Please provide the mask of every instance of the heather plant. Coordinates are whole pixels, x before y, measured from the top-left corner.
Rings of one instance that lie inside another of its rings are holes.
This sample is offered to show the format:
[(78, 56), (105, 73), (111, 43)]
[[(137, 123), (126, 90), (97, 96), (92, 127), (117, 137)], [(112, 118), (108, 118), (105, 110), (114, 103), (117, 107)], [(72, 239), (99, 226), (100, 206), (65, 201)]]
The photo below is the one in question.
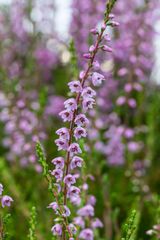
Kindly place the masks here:
[[(0, 51), (1, 55), (0, 64), (0, 125), (1, 129), (0, 142), (0, 180), (6, 189), (0, 184), (0, 212), (1, 216), (0, 231), (3, 239), (37, 239), (96, 240), (154, 240), (159, 239), (159, 150), (160, 140), (159, 113), (160, 109), (159, 104), (160, 97), (158, 84), (153, 81), (154, 58), (155, 50), (154, 42), (158, 36), (155, 31), (159, 28), (159, 1), (146, 1), (108, 0), (104, 19), (102, 21), (106, 0), (98, 0), (72, 1), (71, 10), (70, 35), (61, 39), (55, 29), (63, 27), (67, 22), (59, 22), (60, 26), (55, 26), (55, 17), (57, 13), (55, 2), (51, 0), (41, 1), (37, 0), (23, 1), (12, 0), (11, 5), (0, 7)], [(64, 122), (61, 126), (61, 117)]]

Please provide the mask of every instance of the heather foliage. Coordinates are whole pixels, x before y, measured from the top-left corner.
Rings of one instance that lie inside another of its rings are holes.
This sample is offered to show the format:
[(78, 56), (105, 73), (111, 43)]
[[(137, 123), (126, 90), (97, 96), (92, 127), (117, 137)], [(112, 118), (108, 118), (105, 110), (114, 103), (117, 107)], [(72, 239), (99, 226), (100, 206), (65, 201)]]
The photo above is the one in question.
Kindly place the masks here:
[(58, 31), (62, 26), (64, 22), (56, 22), (57, 8), (55, 1), (49, 0), (45, 1), (37, 0), (23, 1), (14, 0), (8, 5), (0, 5), (0, 125), (1, 129), (0, 142), (0, 240), (10, 239), (55, 240), (152, 240), (160, 239), (160, 211), (159, 172), (160, 164), (159, 157), (160, 153), (159, 82), (155, 82), (156, 68), (157, 64), (155, 43), (159, 40), (159, 12), (160, 2), (156, 0), (149, 1), (133, 0), (72, 0), (70, 7), (70, 24), (66, 37), (60, 35)]

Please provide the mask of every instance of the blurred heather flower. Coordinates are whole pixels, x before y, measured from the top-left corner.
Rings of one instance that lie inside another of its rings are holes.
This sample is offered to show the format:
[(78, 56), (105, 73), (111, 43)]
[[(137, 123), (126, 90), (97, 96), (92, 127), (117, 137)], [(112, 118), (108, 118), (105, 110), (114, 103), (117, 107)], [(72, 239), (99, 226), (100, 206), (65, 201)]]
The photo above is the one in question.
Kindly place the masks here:
[(81, 239), (88, 240), (93, 240), (94, 238), (93, 231), (91, 229), (87, 228), (83, 230), (80, 232), (79, 238)]
[(61, 236), (62, 234), (62, 226), (61, 225), (57, 223), (57, 224), (54, 225), (51, 230), (53, 234), (54, 235)]
[(3, 197), (2, 195), (1, 202), (3, 209), (5, 206), (10, 207), (12, 202), (13, 202), (13, 200), (10, 196), (6, 195), (4, 195)]

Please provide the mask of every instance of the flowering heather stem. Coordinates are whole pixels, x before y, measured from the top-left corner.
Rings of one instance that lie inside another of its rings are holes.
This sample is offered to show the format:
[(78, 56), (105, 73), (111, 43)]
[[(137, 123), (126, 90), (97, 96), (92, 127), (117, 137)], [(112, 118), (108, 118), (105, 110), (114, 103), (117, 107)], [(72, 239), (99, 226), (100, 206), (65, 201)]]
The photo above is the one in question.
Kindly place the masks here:
[[(76, 96), (65, 101), (64, 104), (65, 110), (59, 113), (64, 122), (70, 122), (69, 128), (64, 127), (56, 131), (56, 134), (60, 137), (54, 141), (58, 147), (58, 151), (63, 150), (67, 152), (65, 161), (63, 157), (58, 157), (53, 159), (52, 162), (55, 167), (51, 174), (56, 180), (56, 184), (52, 183), (52, 179), (48, 173), (46, 176), (49, 182), (51, 182), (51, 188), (54, 196), (55, 202), (50, 203), (49, 208), (53, 209), (56, 215), (61, 216), (56, 220), (60, 223), (56, 223), (52, 228), (53, 235), (62, 236), (63, 240), (69, 239), (70, 240), (74, 240), (73, 236), (77, 235), (77, 229), (72, 222), (69, 224), (68, 218), (71, 214), (71, 212), (67, 205), (68, 205), (68, 198), (73, 205), (79, 206), (82, 200), (80, 196), (81, 190), (85, 190), (82, 185), (79, 189), (75, 184), (80, 175), (76, 173), (78, 169), (72, 174), (73, 169), (82, 167), (83, 159), (77, 155), (83, 152), (78, 143), (79, 138), (80, 139), (87, 136), (87, 130), (86, 128), (89, 122), (84, 113), (93, 108), (95, 101), (96, 92), (89, 86), (85, 84), (87, 79), (88, 81), (91, 76), (93, 86), (100, 86), (103, 80), (105, 80), (104, 76), (98, 72), (94, 72), (92, 69), (97, 68), (98, 62), (94, 60), (98, 51), (99, 50), (107, 52), (112, 52), (112, 49), (106, 45), (101, 41), (105, 41), (105, 31), (107, 26), (114, 26), (119, 23), (111, 21), (115, 17), (110, 13), (115, 2), (113, 0), (108, 2), (103, 22), (99, 30), (95, 28), (91, 30), (92, 34), (97, 36), (95, 44), (89, 47), (89, 52), (83, 55), (88, 61), (86, 69), (80, 72), (78, 80), (69, 82), (68, 85), (72, 93), (76, 93)], [(77, 213), (79, 217), (73, 219), (75, 224), (79, 227), (79, 221), (81, 221), (81, 226), (82, 230), (79, 235), (79, 238), (89, 240), (93, 240), (93, 233), (94, 229), (103, 225), (99, 219), (92, 219), (94, 216), (94, 208), (95, 200), (93, 196), (91, 199), (86, 201), (86, 205), (78, 210)], [(85, 222), (87, 227), (84, 230)], [(46, 164), (44, 162), (44, 170)], [(72, 140), (76, 140), (76, 143)], [(88, 221), (88, 216), (90, 220)], [(56, 187), (56, 190), (53, 188)]]
[[(79, 79), (81, 83), (82, 88), (84, 87), (85, 81), (88, 78), (89, 74), (90, 71), (93, 66), (93, 64), (94, 60), (99, 48), (99, 46), (102, 40), (103, 34), (105, 30), (105, 28), (102, 28), (100, 33), (97, 38), (97, 40), (95, 45), (95, 49), (92, 54), (91, 58), (88, 63), (88, 66), (86, 70), (82, 79)], [(106, 25), (109, 20), (110, 20), (109, 15), (116, 1), (116, 0), (112, 1), (109, 1), (108, 5), (107, 3), (107, 8), (105, 14), (104, 22)], [(70, 146), (72, 142), (73, 130), (75, 123), (74, 125), (75, 120), (78, 110), (79, 109), (76, 109), (73, 114), (73, 117), (71, 122), (70, 125), (69, 134), (70, 132), (69, 139), (69, 146)], [(70, 158), (70, 152), (67, 152), (66, 163), (66, 169), (65, 176), (68, 175), (69, 170)], [(67, 187), (65, 183), (64, 194), (64, 203), (66, 206), (67, 198)], [(76, 101), (78, 107), (80, 99), (81, 95), (81, 92), (79, 92), (76, 97)]]

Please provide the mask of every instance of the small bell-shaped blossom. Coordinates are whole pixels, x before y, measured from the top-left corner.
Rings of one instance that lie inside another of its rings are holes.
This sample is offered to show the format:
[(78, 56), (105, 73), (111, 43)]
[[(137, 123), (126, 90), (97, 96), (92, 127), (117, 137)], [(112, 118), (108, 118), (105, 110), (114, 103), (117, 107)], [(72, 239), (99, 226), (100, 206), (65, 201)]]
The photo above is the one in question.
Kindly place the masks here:
[(100, 68), (100, 65), (98, 61), (97, 60), (92, 63), (94, 64), (92, 64), (94, 69), (97, 70)]
[(51, 176), (52, 175), (56, 178), (57, 182), (62, 180), (63, 175), (63, 171), (60, 169), (55, 169), (51, 172)]
[(112, 48), (107, 46), (108, 45), (104, 45), (100, 48), (104, 51), (109, 52), (113, 52), (113, 49)]
[(94, 35), (99, 34), (99, 32), (97, 28), (93, 28), (89, 31)]
[(78, 215), (85, 217), (89, 217), (90, 215), (90, 217), (94, 216), (94, 210), (93, 206), (92, 206), (88, 204), (88, 205), (85, 206), (80, 209), (79, 209), (77, 213), (78, 213)]
[(68, 83), (69, 88), (72, 93), (78, 93), (82, 91), (82, 87), (80, 81), (75, 81), (77, 80), (73, 81), (72, 81)]
[(79, 196), (80, 192), (80, 189), (78, 187), (72, 186), (68, 189), (67, 195), (69, 198), (74, 197), (75, 197)]
[(62, 226), (61, 225), (57, 223), (57, 224), (54, 225), (51, 230), (52, 234), (57, 236), (61, 236), (62, 234)]
[(77, 109), (77, 104), (75, 99), (73, 98), (69, 98), (71, 99), (66, 100), (64, 103), (65, 108), (70, 111), (73, 111)]
[(94, 52), (96, 48), (94, 45), (91, 45), (89, 49), (89, 52)]
[(73, 169), (77, 167), (82, 167), (83, 159), (81, 157), (75, 156), (74, 156), (71, 161), (71, 169)]
[(62, 216), (67, 217), (69, 217), (71, 213), (69, 208), (66, 206), (64, 206), (64, 211), (62, 215)]
[(85, 59), (91, 59), (91, 57), (92, 57), (90, 53), (84, 53), (83, 56)]
[(103, 75), (96, 72), (95, 71), (92, 75), (92, 82), (94, 86), (99, 86), (103, 83), (101, 82), (105, 80), (105, 79)]
[(83, 98), (88, 97), (86, 98), (91, 98), (95, 96), (96, 96), (96, 92), (90, 87), (87, 87), (83, 89), (82, 94)]
[(64, 139), (59, 138), (61, 139), (56, 139), (55, 142), (58, 148), (58, 151), (63, 150), (67, 150), (68, 146), (68, 142)]
[(62, 157), (56, 157), (58, 158), (54, 158), (51, 162), (55, 165), (55, 168), (62, 169), (64, 168), (64, 158)]
[(78, 143), (73, 143), (69, 146), (68, 151), (69, 151), (71, 155), (76, 155), (74, 154), (82, 153), (82, 151)]
[(74, 176), (70, 174), (66, 175), (64, 179), (64, 183), (69, 187), (75, 183), (76, 183), (76, 180)]
[(93, 240), (94, 238), (93, 231), (91, 229), (87, 228), (83, 230), (80, 232), (79, 238), (85, 240)]
[(87, 118), (84, 114), (78, 114), (76, 118), (75, 119), (75, 124), (78, 126), (87, 126), (89, 124), (89, 120)]
[(112, 27), (116, 27), (120, 25), (119, 22), (115, 21), (112, 20), (110, 23), (110, 24)]
[(64, 110), (59, 113), (60, 116), (63, 120), (65, 122), (69, 121), (70, 122), (72, 120), (73, 116), (73, 112), (68, 110)]
[(76, 234), (77, 233), (77, 229), (74, 224), (70, 223), (68, 227), (70, 231), (72, 234)]
[(85, 225), (85, 223), (82, 217), (78, 216), (79, 217), (75, 217), (73, 220), (73, 221), (75, 224), (75, 225), (79, 226), (83, 229)]
[(5, 206), (10, 207), (12, 202), (13, 202), (13, 200), (10, 196), (6, 195), (4, 195), (3, 197), (2, 195), (1, 202), (3, 209)]
[(58, 202), (52, 202), (52, 204), (51, 202), (47, 208), (50, 208), (54, 210), (57, 215), (58, 213), (58, 211), (59, 207), (57, 203)]
[(118, 97), (118, 98), (116, 102), (117, 105), (120, 106), (124, 105), (126, 101), (126, 97), (125, 96), (122, 96)]
[(101, 220), (97, 218), (93, 221), (92, 221), (91, 225), (93, 229), (98, 228), (102, 228), (103, 227), (103, 223), (100, 221)]
[(76, 127), (74, 131), (74, 135), (76, 139), (77, 140), (81, 138), (82, 137), (86, 137), (87, 135), (86, 129), (85, 129), (81, 127)]
[(132, 98), (131, 97), (128, 101), (128, 105), (132, 108), (135, 108), (137, 105), (136, 100)]
[(56, 132), (56, 134), (60, 136), (60, 138), (67, 139), (68, 141), (69, 137), (69, 130), (66, 128), (65, 127), (58, 129)]
[(95, 104), (95, 100), (92, 98), (84, 98), (82, 104), (84, 112), (87, 112), (87, 110), (92, 109), (94, 104)]

